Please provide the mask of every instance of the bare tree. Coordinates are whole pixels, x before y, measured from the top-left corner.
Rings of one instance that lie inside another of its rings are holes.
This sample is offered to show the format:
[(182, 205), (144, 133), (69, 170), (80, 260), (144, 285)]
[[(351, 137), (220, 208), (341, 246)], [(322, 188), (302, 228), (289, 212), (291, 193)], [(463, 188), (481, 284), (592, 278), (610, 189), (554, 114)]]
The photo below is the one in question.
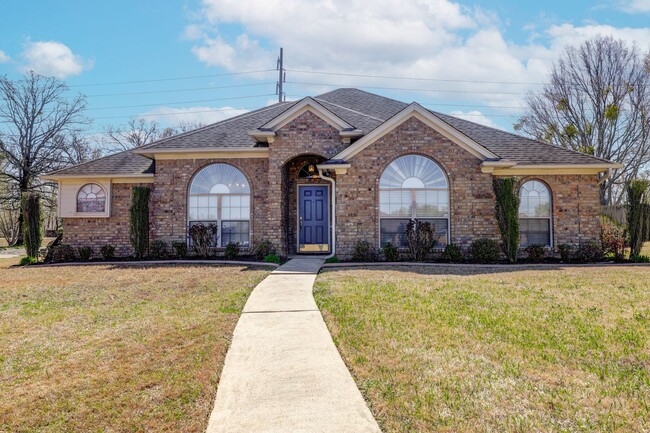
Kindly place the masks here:
[(147, 121), (141, 118), (132, 118), (125, 127), (118, 127), (110, 125), (104, 129), (104, 134), (107, 140), (107, 145), (110, 150), (127, 150), (145, 145), (157, 140), (160, 134), (160, 128), (157, 122), (153, 121)]
[[(83, 95), (67, 98), (68, 87), (62, 82), (52, 77), (44, 77), (29, 71), (23, 79), (15, 81), (0, 76), (0, 151), (5, 161), (0, 176), (0, 180), (7, 184), (5, 200), (17, 202), (23, 192), (43, 190), (44, 184), (37, 179), (42, 174), (65, 166), (67, 162), (65, 155), (65, 141), (55, 138), (90, 122), (82, 113), (86, 107), (86, 99)], [(22, 240), (20, 234), (18, 242)]]
[(650, 160), (650, 72), (648, 68), (650, 57), (642, 58), (636, 46), (629, 47), (621, 40), (615, 40), (610, 37), (597, 37), (577, 47), (567, 47), (552, 69), (549, 81), (540, 92), (527, 95), (527, 111), (515, 125), (515, 129), (534, 137), (570, 149), (623, 164), (624, 168), (615, 172), (611, 177), (601, 184), (601, 200), (603, 204), (621, 202), (624, 183), (638, 176)]
[(67, 163), (73, 165), (82, 163), (91, 160), (96, 159), (102, 156), (102, 149), (96, 146), (92, 146), (86, 136), (82, 135), (82, 131), (74, 130), (66, 134), (59, 135), (54, 139), (61, 141), (60, 145), (63, 150), (64, 156)]
[(106, 150), (111, 151), (122, 151), (142, 146), (158, 140), (166, 138), (182, 133), (191, 131), (205, 125), (200, 122), (183, 121), (174, 126), (161, 128), (157, 121), (147, 121), (141, 118), (133, 118), (123, 127), (111, 125), (104, 128), (104, 134), (106, 139), (105, 144)]

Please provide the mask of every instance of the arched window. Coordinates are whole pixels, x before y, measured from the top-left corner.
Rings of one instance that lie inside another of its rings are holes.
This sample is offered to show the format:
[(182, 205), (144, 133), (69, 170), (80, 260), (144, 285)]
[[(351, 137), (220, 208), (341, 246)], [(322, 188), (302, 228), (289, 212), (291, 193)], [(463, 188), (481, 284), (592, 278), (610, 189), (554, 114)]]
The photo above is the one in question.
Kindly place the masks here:
[(77, 212), (90, 213), (100, 213), (105, 212), (106, 206), (106, 193), (102, 186), (94, 183), (90, 183), (83, 186), (79, 191), (77, 195)]
[(438, 247), (442, 247), (448, 242), (449, 224), (449, 187), (447, 178), (441, 167), (432, 160), (426, 157), (417, 155), (407, 155), (394, 160), (381, 175), (379, 188), (380, 192), (380, 245), (384, 246), (389, 242), (400, 248), (407, 248), (406, 229), (409, 220), (416, 218), (434, 224), (439, 235)]
[(538, 244), (546, 246), (551, 246), (552, 227), (551, 220), (551, 197), (549, 189), (544, 183), (536, 180), (526, 181), (521, 187), (520, 192), (519, 223), (520, 221), (520, 245), (524, 247), (533, 244)]
[(241, 171), (230, 165), (222, 163), (217, 163), (205, 167), (197, 173), (191, 183), (189, 191), (188, 214), (189, 225), (215, 223), (219, 228), (219, 236), (218, 245), (224, 247), (230, 242), (237, 242), (245, 246), (249, 244), (250, 221), (250, 187), (248, 181)]

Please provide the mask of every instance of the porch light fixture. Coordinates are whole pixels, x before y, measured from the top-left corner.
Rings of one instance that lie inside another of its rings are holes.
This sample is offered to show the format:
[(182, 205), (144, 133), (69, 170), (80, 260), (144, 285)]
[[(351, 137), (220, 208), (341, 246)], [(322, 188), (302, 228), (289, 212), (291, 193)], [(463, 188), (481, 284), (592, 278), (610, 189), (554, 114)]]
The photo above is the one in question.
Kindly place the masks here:
[(312, 163), (307, 163), (307, 164), (303, 166), (299, 172), (299, 177), (302, 178), (307, 178), (309, 179), (314, 178), (318, 178), (318, 173), (316, 164)]

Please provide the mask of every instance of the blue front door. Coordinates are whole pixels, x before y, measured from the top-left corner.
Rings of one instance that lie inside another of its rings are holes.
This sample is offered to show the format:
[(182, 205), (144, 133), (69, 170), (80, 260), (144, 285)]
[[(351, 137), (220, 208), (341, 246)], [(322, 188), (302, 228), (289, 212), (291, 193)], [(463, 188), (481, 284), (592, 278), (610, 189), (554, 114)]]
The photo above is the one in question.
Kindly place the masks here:
[(329, 252), (329, 241), (328, 186), (299, 186), (299, 252)]

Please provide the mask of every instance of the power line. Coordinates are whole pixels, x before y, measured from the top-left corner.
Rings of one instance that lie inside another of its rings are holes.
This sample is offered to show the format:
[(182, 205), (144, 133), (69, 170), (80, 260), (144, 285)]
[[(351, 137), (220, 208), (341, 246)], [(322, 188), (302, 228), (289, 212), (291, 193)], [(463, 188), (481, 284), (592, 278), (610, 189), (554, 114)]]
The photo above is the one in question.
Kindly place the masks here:
[(156, 117), (161, 116), (182, 115), (186, 114), (209, 113), (213, 112), (234, 111), (245, 110), (249, 111), (252, 110), (259, 109), (259, 107), (243, 107), (241, 108), (225, 108), (215, 109), (201, 110), (187, 111), (179, 113), (168, 113), (146, 114), (127, 115), (117, 116), (111, 116), (95, 117), (94, 120), (112, 119), (123, 118)]
[(275, 69), (266, 69), (265, 70), (247, 71), (241, 72), (218, 74), (202, 75), (192, 76), (176, 77), (153, 79), (115, 82), (101, 83), (93, 83), (73, 85), (68, 85), (68, 87), (82, 87), (103, 86), (127, 84), (134, 84), (158, 82), (181, 80), (186, 80), (206, 78), (211, 78), (242, 75), (253, 74), (275, 71)]
[(502, 84), (525, 85), (541, 85), (546, 84), (541, 82), (524, 82), (502, 81), (471, 80), (448, 79), (434, 78), (409, 77), (391, 76), (362, 74), (340, 73), (336, 72), (316, 71), (286, 69), (287, 71), (299, 73), (324, 75), (343, 76), (366, 78), (394, 79), (403, 80), (426, 81), (452, 82), (467, 83), (492, 84)]
[(141, 95), (150, 94), (167, 93), (188, 92), (192, 91), (213, 90), (232, 88), (252, 87), (257, 86), (262, 86), (266, 85), (275, 84), (274, 82), (264, 82), (262, 83), (256, 83), (224, 86), (208, 87), (191, 88), (181, 89), (161, 90), (147, 91), (133, 92), (119, 93), (110, 93), (104, 94), (84, 95), (89, 98), (96, 97), (123, 96)]
[(155, 103), (149, 104), (145, 104), (122, 106), (106, 107), (92, 108), (86, 111), (93, 111), (115, 109), (134, 108), (138, 108), (154, 106), (161, 105), (171, 105), (191, 103), (214, 102), (218, 101), (231, 100), (248, 99), (262, 97), (273, 96), (277, 96), (274, 94), (263, 94), (259, 95), (253, 95), (237, 97), (232, 97), (211, 99), (207, 99), (188, 101), (164, 102)]
[[(525, 95), (525, 93), (519, 92), (488, 91), (458, 90), (434, 89), (403, 88), (383, 86), (355, 86), (353, 87), (364, 89), (388, 90), (409, 91), (440, 93), (460, 93), (483, 94), (492, 94), (515, 95)], [(342, 85), (326, 83), (316, 83), (292, 81), (286, 81), (290, 84), (305, 85), (322, 86), (339, 88)]]

